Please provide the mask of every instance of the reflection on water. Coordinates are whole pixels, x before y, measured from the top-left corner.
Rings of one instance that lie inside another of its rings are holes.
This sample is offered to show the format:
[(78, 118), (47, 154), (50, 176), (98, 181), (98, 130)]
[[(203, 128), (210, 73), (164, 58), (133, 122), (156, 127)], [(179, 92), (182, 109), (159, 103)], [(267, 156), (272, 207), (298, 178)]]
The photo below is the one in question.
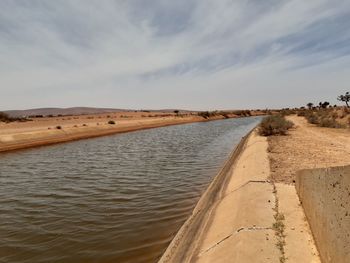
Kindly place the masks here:
[(244, 118), (174, 126), (134, 132), (45, 147), (0, 155), (0, 262), (155, 262), (160, 256), (183, 223), (190, 214), (201, 194), (219, 169), (233, 148), (246, 133), (258, 123), (259, 118)]

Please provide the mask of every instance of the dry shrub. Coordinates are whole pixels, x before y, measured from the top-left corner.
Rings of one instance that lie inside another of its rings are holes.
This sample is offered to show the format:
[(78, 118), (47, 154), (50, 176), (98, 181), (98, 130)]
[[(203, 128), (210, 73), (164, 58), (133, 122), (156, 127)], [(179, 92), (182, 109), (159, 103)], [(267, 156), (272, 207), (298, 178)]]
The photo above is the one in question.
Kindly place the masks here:
[[(280, 113), (282, 116), (286, 116), (293, 115), (297, 113), (296, 111), (292, 109), (286, 108), (287, 109), (282, 109), (280, 112)], [(298, 112), (298, 115), (301, 111), (302, 112), (302, 110)]]
[(10, 122), (11, 120), (11, 119), (6, 113), (0, 112), (0, 121), (6, 122)]
[(343, 128), (344, 126), (337, 122), (338, 117), (340, 117), (337, 112), (334, 111), (329, 109), (323, 109), (315, 112), (311, 111), (308, 112), (305, 116), (305, 117), (309, 123), (314, 124), (320, 127), (337, 128)]
[(309, 123), (314, 124), (319, 124), (319, 119), (317, 115), (316, 114), (316, 113), (309, 111), (311, 112), (307, 112), (305, 115), (305, 117)]
[(206, 112), (198, 112), (198, 116), (205, 118), (203, 119), (208, 119), (211, 115), (209, 111), (204, 111)]
[(331, 113), (331, 116), (333, 119), (337, 119), (338, 117), (338, 113), (335, 111)]
[(318, 126), (322, 127), (335, 128), (342, 128), (343, 126), (336, 121), (332, 116), (328, 117), (324, 117), (319, 120)]
[(19, 121), (23, 122), (24, 121), (28, 121), (28, 119), (22, 118), (18, 118), (10, 117), (7, 113), (1, 112), (0, 113), (0, 122), (4, 122), (8, 123), (10, 122)]
[(263, 136), (280, 135), (286, 135), (288, 130), (294, 126), (294, 124), (290, 121), (286, 120), (283, 115), (274, 115), (266, 117), (265, 117), (262, 121), (259, 128), (259, 134)]
[(307, 111), (303, 110), (299, 110), (301, 111), (298, 111), (297, 116), (306, 116), (307, 115)]

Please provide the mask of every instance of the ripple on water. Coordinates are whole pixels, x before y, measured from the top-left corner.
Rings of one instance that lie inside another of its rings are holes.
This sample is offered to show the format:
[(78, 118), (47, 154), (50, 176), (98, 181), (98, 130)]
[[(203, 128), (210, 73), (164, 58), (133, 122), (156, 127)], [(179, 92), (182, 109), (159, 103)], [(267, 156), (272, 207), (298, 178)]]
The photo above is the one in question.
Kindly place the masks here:
[(172, 126), (80, 141), (0, 155), (0, 262), (133, 262), (155, 262), (160, 256), (183, 223), (190, 214), (200, 196), (229, 155), (233, 148), (245, 134), (259, 122), (259, 118), (245, 118)]

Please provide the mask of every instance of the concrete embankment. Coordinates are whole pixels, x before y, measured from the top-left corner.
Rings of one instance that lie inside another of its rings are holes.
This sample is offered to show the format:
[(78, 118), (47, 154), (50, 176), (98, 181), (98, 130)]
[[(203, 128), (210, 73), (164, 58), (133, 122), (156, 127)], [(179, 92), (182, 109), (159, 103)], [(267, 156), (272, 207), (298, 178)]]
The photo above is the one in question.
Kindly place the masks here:
[(222, 171), (215, 179), (198, 203), (192, 215), (183, 226), (170, 245), (159, 262), (174, 262), (178, 263), (193, 262), (238, 262), (242, 263), (249, 262), (285, 262), (288, 256), (289, 262), (320, 262), (312, 238), (308, 225), (304, 220), (303, 210), (299, 204), (297, 195), (294, 186), (276, 185), (270, 181), (270, 168), (267, 150), (268, 146), (267, 139), (257, 135), (255, 131), (244, 138)]
[(222, 169), (214, 179), (202, 196), (198, 202), (191, 215), (178, 232), (161, 258), (159, 262), (190, 262), (194, 255), (198, 246), (198, 239), (204, 231), (215, 205), (222, 197), (225, 186), (228, 182), (230, 172), (234, 164), (245, 147), (249, 136), (248, 134), (241, 141), (232, 153), (225, 164)]
[(296, 187), (306, 215), (312, 230), (323, 263), (346, 263), (350, 262), (350, 166), (343, 166), (333, 168), (305, 170), (298, 172), (296, 179)]

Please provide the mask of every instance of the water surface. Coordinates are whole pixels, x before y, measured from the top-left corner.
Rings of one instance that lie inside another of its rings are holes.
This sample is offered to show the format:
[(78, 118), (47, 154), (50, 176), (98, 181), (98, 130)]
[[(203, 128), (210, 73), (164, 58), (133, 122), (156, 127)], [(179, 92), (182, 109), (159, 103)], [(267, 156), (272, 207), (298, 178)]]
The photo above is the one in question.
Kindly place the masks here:
[(0, 262), (117, 262), (121, 263), (156, 262), (178, 230), (190, 214), (199, 198), (240, 139), (259, 122), (260, 118), (259, 117), (232, 119), (165, 127), (79, 141), (0, 155)]

